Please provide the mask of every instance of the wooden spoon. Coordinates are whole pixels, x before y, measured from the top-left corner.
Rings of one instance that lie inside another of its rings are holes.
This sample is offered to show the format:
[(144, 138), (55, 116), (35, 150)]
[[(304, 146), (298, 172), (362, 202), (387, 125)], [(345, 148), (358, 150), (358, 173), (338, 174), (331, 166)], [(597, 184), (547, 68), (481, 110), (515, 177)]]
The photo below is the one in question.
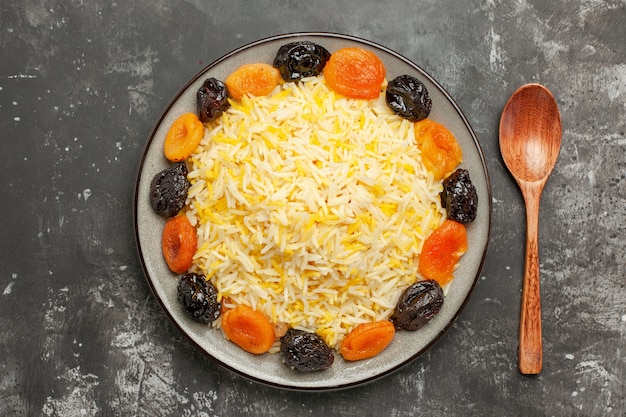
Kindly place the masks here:
[(538, 84), (528, 84), (521, 87), (511, 96), (502, 113), (500, 122), (499, 139), (500, 148), (505, 164), (518, 184), (523, 195), (526, 207), (527, 232), (526, 237), (526, 252), (520, 322), (519, 347), (519, 369), (522, 374), (538, 374), (542, 367), (542, 349), (538, 230), (538, 218), (541, 193), (558, 157), (562, 133), (560, 115), (555, 99), (548, 89)]

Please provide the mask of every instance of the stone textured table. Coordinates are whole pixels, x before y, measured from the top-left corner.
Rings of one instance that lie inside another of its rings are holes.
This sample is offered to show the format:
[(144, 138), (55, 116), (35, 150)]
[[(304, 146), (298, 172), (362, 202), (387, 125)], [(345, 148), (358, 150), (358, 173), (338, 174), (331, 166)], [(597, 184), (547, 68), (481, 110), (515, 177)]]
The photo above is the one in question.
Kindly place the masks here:
[[(626, 416), (626, 3), (622, 1), (433, 1), (181, 1), (25, 0), (0, 6), (0, 416), (241, 416)], [(268, 35), (299, 31), (329, 31), (358, 36), (388, 46), (420, 65), (452, 94), (470, 121), (484, 150), (494, 188), (492, 237), (486, 263), (470, 302), (449, 332), (430, 351), (397, 372), (365, 386), (329, 393), (288, 392), (253, 383), (228, 371), (192, 348), (165, 317), (145, 280), (135, 247), (132, 216), (135, 176), (144, 145), (161, 112), (183, 83), (208, 63), (235, 48)], [(545, 189), (540, 220), (540, 238), (544, 332), (544, 369), (538, 377), (521, 376), (517, 369), (517, 336), (523, 262), (525, 221), (522, 197), (500, 158), (497, 133), (500, 113), (510, 94), (522, 83), (541, 82), (555, 94), (562, 114), (563, 144), (556, 168)]]

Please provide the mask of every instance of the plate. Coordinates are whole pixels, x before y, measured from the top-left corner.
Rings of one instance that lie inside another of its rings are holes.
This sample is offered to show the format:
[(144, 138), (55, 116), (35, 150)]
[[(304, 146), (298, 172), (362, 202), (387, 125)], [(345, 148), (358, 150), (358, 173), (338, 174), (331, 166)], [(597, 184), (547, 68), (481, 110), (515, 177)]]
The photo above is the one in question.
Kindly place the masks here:
[[(326, 390), (351, 387), (368, 382), (389, 374), (420, 356), (446, 333), (467, 302), (480, 274), (487, 250), (491, 221), (491, 190), (487, 169), (479, 143), (468, 121), (450, 95), (429, 75), (417, 65), (390, 49), (369, 41), (345, 35), (325, 33), (297, 33), (277, 36), (260, 40), (236, 49), (207, 66), (186, 83), (167, 106), (149, 137), (138, 170), (134, 200), (134, 223), (139, 256), (149, 285), (168, 317), (193, 345), (225, 367), (252, 380), (277, 387), (298, 390)], [(206, 78), (213, 77), (223, 80), (236, 68), (245, 63), (265, 62), (271, 64), (279, 47), (288, 42), (307, 40), (320, 44), (331, 52), (343, 47), (355, 46), (371, 50), (384, 62), (389, 80), (399, 75), (410, 74), (424, 82), (434, 103), (429, 118), (443, 123), (456, 137), (463, 151), (462, 167), (469, 170), (479, 198), (479, 210), (476, 220), (467, 227), (469, 247), (460, 262), (440, 313), (428, 324), (416, 332), (398, 331), (393, 341), (382, 353), (371, 359), (355, 362), (345, 362), (337, 352), (333, 367), (327, 370), (309, 373), (302, 373), (291, 369), (282, 363), (280, 354), (252, 355), (226, 340), (222, 332), (193, 321), (179, 306), (176, 291), (177, 277), (169, 270), (162, 257), (160, 243), (164, 219), (153, 212), (149, 202), (150, 183), (154, 175), (169, 165), (163, 154), (163, 142), (170, 125), (182, 112), (196, 112), (196, 92)]]

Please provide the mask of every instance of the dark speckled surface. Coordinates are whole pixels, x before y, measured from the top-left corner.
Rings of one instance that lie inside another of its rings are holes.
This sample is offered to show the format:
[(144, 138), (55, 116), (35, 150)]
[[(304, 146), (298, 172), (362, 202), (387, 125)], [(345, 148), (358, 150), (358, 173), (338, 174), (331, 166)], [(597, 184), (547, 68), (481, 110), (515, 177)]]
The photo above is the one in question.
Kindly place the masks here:
[[(0, 6), (0, 303), (0, 415), (15, 416), (232, 416), (243, 415), (268, 416), (626, 416), (626, 134), (626, 3), (615, 0), (534, 1), (345, 1), (330, 3), (319, 1), (152, 1), (27, 0)], [(192, 348), (167, 320), (145, 281), (135, 249), (132, 217), (135, 174), (146, 139), (164, 107), (185, 81), (210, 62), (237, 47), (262, 37), (297, 31), (329, 31), (358, 36), (390, 47), (420, 65), (443, 85), (457, 101), (474, 128), (485, 153), (493, 187), (493, 227), (489, 254), (473, 297), (448, 334), (424, 356), (390, 376), (358, 388), (327, 393), (286, 392), (249, 382), (220, 367)], [(562, 113), (563, 143), (557, 166), (543, 193), (540, 222), (540, 258), (544, 327), (544, 369), (537, 377), (522, 377), (517, 370), (517, 338), (525, 224), (522, 197), (499, 156), (497, 131), (500, 113), (511, 92), (527, 82), (543, 83), (554, 93)]]

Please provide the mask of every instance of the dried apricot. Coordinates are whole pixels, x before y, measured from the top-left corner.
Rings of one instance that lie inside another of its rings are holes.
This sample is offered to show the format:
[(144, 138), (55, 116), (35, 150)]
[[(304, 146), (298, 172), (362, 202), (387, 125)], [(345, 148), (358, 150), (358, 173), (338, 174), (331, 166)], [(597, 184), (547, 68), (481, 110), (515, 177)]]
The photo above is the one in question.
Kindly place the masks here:
[(422, 161), (427, 169), (433, 173), (435, 180), (439, 180), (443, 178), (455, 168), (462, 160), (462, 151), (454, 136), (445, 126), (430, 119), (424, 119), (414, 124), (414, 129), (416, 142), (421, 152)]
[(162, 234), (162, 249), (163, 255), (168, 266), (174, 273), (181, 274), (187, 272), (192, 264), (193, 257), (197, 248), (197, 237), (195, 229), (191, 224), (185, 215), (180, 215), (171, 218), (165, 223)]
[(223, 313), (221, 327), (228, 339), (247, 352), (255, 354), (261, 354), (267, 352), (271, 347), (275, 341), (275, 337), (273, 325), (269, 321), (261, 312), (254, 310), (250, 307), (245, 305), (239, 305), (232, 309), (228, 310)]
[(164, 144), (164, 154), (168, 160), (176, 162), (182, 161), (190, 155), (197, 147), (204, 135), (204, 126), (196, 114), (188, 112), (178, 117), (173, 123), (166, 136)]
[(381, 87), (385, 79), (386, 71), (383, 63), (377, 55), (370, 51), (355, 47), (346, 47), (338, 50), (332, 53), (324, 69), (324, 76), (331, 89), (340, 94), (350, 98), (361, 99), (374, 99), (378, 97), (381, 91)]
[(389, 320), (361, 324), (348, 333), (343, 340), (340, 347), (340, 352), (344, 359), (350, 361), (354, 361), (371, 358), (384, 350), (391, 342), (395, 334), (395, 327)]
[(226, 78), (225, 83), (231, 97), (236, 100), (240, 101), (244, 95), (248, 94), (254, 96), (261, 96), (268, 95), (283, 80), (279, 70), (268, 64), (262, 63), (256, 63), (254, 64), (245, 64), (239, 67)]
[(419, 256), (418, 264), (419, 272), (427, 279), (432, 279), (438, 282), (442, 286), (453, 280), (453, 272), (459, 259), (467, 249), (467, 240), (466, 229), (464, 225), (458, 222), (451, 220), (446, 220), (443, 224), (436, 229), (428, 236), (424, 242), (422, 250)]

